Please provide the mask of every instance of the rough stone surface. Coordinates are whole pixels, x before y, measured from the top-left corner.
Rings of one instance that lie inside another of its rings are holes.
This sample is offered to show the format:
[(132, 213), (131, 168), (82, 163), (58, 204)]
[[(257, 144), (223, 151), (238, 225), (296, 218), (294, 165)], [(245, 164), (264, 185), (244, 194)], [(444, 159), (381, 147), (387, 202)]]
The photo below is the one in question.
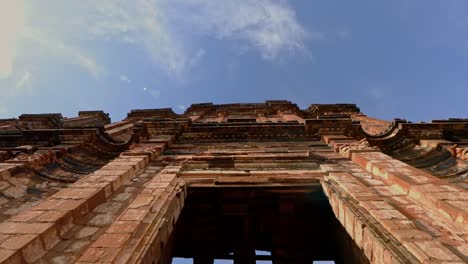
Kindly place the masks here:
[[(108, 115), (101, 111), (83, 111), (75, 118), (65, 118), (60, 114), (25, 114), (16, 119), (0, 120), (0, 263), (170, 263), (172, 254), (181, 254), (188, 246), (180, 241), (173, 230), (180, 230), (186, 203), (198, 192), (207, 193), (211, 190), (224, 190), (219, 198), (198, 204), (200, 210), (219, 206), (225, 217), (249, 215), (253, 211), (262, 215), (264, 207), (252, 205), (260, 199), (253, 194), (259, 189), (270, 195), (264, 202), (278, 201), (277, 210), (270, 222), (282, 223), (265, 250), (272, 252), (271, 258), (279, 263), (312, 263), (306, 256), (314, 249), (298, 248), (301, 244), (289, 238), (299, 236), (291, 225), (300, 206), (284, 199), (305, 193), (312, 188), (320, 188), (325, 195), (322, 206), (328, 209), (339, 227), (336, 232), (347, 256), (346, 263), (468, 263), (468, 153), (468, 119), (435, 120), (430, 123), (412, 123), (401, 120), (390, 122), (366, 116), (353, 104), (314, 104), (304, 110), (287, 101), (268, 101), (260, 104), (194, 104), (181, 115), (169, 109), (132, 110), (124, 121), (111, 123)], [(249, 236), (254, 228), (245, 223), (245, 228), (235, 232), (243, 242), (225, 252), (226, 257), (234, 250), (235, 263), (253, 263), (255, 246)], [(212, 222), (213, 212), (207, 209), (205, 218), (197, 220), (184, 241), (209, 241), (217, 222)], [(214, 257), (211, 251), (195, 243), (195, 260), (210, 262)], [(177, 250), (171, 251), (171, 243), (175, 238)], [(247, 196), (240, 191), (251, 190)], [(310, 225), (322, 226), (312, 221)]]

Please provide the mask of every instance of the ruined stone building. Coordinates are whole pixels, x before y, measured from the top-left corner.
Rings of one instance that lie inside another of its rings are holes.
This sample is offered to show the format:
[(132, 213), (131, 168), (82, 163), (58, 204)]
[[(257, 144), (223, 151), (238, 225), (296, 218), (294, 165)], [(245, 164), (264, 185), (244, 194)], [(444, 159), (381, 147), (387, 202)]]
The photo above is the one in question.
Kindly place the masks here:
[(181, 115), (169, 109), (132, 110), (123, 121), (111, 123), (108, 115), (100, 111), (81, 111), (76, 118), (65, 118), (60, 114), (26, 114), (13, 119), (0, 119), (0, 263), (131, 263), (170, 264), (173, 258), (189, 258), (198, 264), (211, 264), (217, 259), (231, 260), (237, 264), (251, 264), (261, 260), (276, 264), (290, 263), (294, 264), (311, 263), (316, 260), (332, 260), (336, 263), (468, 263), (468, 119), (435, 120), (430, 123), (412, 123), (401, 119), (390, 122), (368, 117), (353, 104), (314, 104), (303, 110), (286, 100), (251, 104), (194, 104)]

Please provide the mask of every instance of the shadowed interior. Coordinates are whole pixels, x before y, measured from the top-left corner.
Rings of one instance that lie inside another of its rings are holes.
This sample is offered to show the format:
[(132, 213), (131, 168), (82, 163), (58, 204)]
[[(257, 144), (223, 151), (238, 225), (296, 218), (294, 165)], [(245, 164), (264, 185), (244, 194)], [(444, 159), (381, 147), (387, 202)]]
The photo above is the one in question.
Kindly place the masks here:
[[(334, 216), (327, 199), (319, 185), (300, 186), (256, 187), (251, 186), (239, 187), (213, 187), (207, 188), (191, 187), (184, 207), (173, 234), (172, 257), (193, 258), (195, 264), (213, 263), (213, 259), (232, 259), (236, 263), (254, 263), (261, 260), (268, 260), (274, 263), (311, 263), (315, 260), (332, 260), (336, 263), (367, 263), (367, 260)], [(256, 251), (269, 251), (271, 255), (256, 255)]]

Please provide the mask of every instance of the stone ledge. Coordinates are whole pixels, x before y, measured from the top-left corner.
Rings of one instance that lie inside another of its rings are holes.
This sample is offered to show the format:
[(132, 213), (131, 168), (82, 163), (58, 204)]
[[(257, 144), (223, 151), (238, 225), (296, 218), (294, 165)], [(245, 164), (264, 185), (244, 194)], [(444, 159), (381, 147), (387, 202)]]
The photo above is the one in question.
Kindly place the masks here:
[(338, 194), (340, 192), (334, 188), (337, 186), (326, 180), (321, 182), (325, 193), (329, 199), (330, 204), (335, 215), (359, 248), (361, 248), (368, 259), (372, 263), (396, 264), (401, 263), (416, 263), (414, 262), (409, 262), (401, 253), (397, 253), (395, 248), (390, 248), (387, 246), (391, 243), (384, 243), (378, 238), (382, 236), (376, 234), (374, 229), (369, 226), (373, 225), (359, 213), (357, 208), (353, 208), (348, 200), (344, 197)]
[[(468, 214), (465, 208), (468, 204), (468, 192), (457, 186), (446, 182), (424, 172), (413, 168), (405, 163), (395, 160), (388, 156), (382, 154), (378, 156), (374, 153), (353, 154), (353, 160), (368, 171), (388, 184), (399, 188), (401, 192), (425, 207), (440, 213), (448, 219), (454, 222), (464, 225), (468, 232), (467, 218), (468, 220)], [(451, 204), (446, 201), (462, 201), (465, 207), (460, 207), (460, 204)], [(378, 158), (380, 160), (374, 162)]]
[[(462, 261), (463, 247), (459, 247), (457, 254), (454, 254), (448, 247), (441, 243), (434, 237), (426, 232), (419, 229), (415, 223), (415, 219), (409, 218), (400, 212), (401, 208), (397, 208), (385, 201), (380, 200), (364, 201), (359, 201), (359, 206), (353, 205), (354, 202), (348, 198), (351, 194), (347, 191), (341, 188), (341, 183), (334, 180), (326, 176), (325, 181), (322, 182), (323, 189), (328, 197), (333, 210), (336, 216), (359, 247), (361, 248), (372, 263), (395, 263), (393, 262), (388, 262), (388, 256), (382, 257), (386, 254), (391, 254), (390, 259), (393, 257), (401, 261), (396, 263), (412, 263), (440, 261)], [(432, 247), (431, 252), (418, 251), (416, 246), (408, 246), (414, 244), (421, 245), (427, 242), (437, 246)], [(378, 232), (379, 228), (373, 226), (380, 223), (385, 230), (389, 232), (387, 236), (374, 233)], [(385, 246), (381, 245), (383, 242), (378, 239), (388, 237), (388, 235), (394, 236), (394, 242), (385, 241)], [(395, 242), (399, 252), (394, 252), (395, 248), (391, 249), (386, 247)], [(444, 252), (445, 255), (439, 256), (435, 256), (434, 251)], [(418, 261), (412, 260), (414, 256)], [(405, 251), (401, 252), (402, 247)]]
[(62, 236), (89, 212), (110, 197), (123, 183), (136, 176), (137, 172), (147, 166), (149, 162), (149, 158), (159, 154), (161, 150), (146, 146), (143, 151), (135, 149), (132, 154), (139, 154), (128, 156), (124, 154), (113, 160), (101, 169), (81, 179), (65, 188), (28, 210), (7, 220), (0, 224), (0, 236), (6, 236), (5, 244), (0, 244), (0, 263), (8, 263), (12, 261), (31, 263), (42, 257), (46, 252), (57, 244)]
[[(182, 166), (168, 166), (154, 176), (145, 186), (145, 188), (127, 207), (120, 215), (114, 223), (92, 244), (84, 251), (77, 263), (101, 263), (112, 262), (118, 258), (121, 261), (136, 257), (136, 255), (141, 254), (143, 249), (148, 249), (148, 240), (143, 239), (148, 235), (148, 229), (161, 221), (156, 219), (157, 216), (163, 214), (168, 208), (166, 204), (171, 203), (177, 192), (178, 184), (177, 174)], [(181, 210), (182, 204), (180, 204), (177, 214), (172, 214), (177, 217)], [(175, 219), (169, 222), (174, 223)], [(166, 224), (163, 220), (162, 224)]]
[[(417, 169), (380, 152), (376, 152), (371, 149), (363, 149), (363, 152), (356, 152), (351, 154), (351, 160), (387, 184), (394, 187), (387, 190), (395, 194), (400, 193), (408, 196), (429, 209), (440, 213), (448, 219), (456, 223), (463, 224), (465, 228), (468, 232), (468, 226), (466, 221), (468, 220), (468, 213), (465, 209), (468, 205), (468, 191), (446, 182), (423, 171)], [(452, 192), (452, 196), (458, 197), (455, 201), (463, 201), (463, 204), (451, 203), (447, 203), (447, 197), (443, 197), (437, 194), (441, 192)], [(323, 136), (324, 140), (328, 140), (328, 143), (332, 145), (341, 144), (334, 139), (341, 137), (333, 136)]]

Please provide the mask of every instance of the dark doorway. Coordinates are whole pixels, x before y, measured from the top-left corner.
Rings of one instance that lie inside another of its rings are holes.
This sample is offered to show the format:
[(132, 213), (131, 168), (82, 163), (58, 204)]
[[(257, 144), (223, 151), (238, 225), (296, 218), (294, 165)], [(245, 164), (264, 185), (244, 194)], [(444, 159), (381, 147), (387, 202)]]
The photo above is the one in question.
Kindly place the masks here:
[(328, 202), (327, 197), (323, 194), (320, 184), (305, 186), (295, 186), (189, 187), (185, 205), (172, 236), (173, 245), (171, 254), (175, 258), (182, 258), (193, 259), (190, 261), (176, 260), (172, 263), (191, 263), (200, 264), (227, 263), (244, 264), (263, 263), (284, 264), (288, 263), (301, 264), (311, 264), (315, 261), (333, 261), (337, 263), (365, 263), (366, 259), (335, 217)]

